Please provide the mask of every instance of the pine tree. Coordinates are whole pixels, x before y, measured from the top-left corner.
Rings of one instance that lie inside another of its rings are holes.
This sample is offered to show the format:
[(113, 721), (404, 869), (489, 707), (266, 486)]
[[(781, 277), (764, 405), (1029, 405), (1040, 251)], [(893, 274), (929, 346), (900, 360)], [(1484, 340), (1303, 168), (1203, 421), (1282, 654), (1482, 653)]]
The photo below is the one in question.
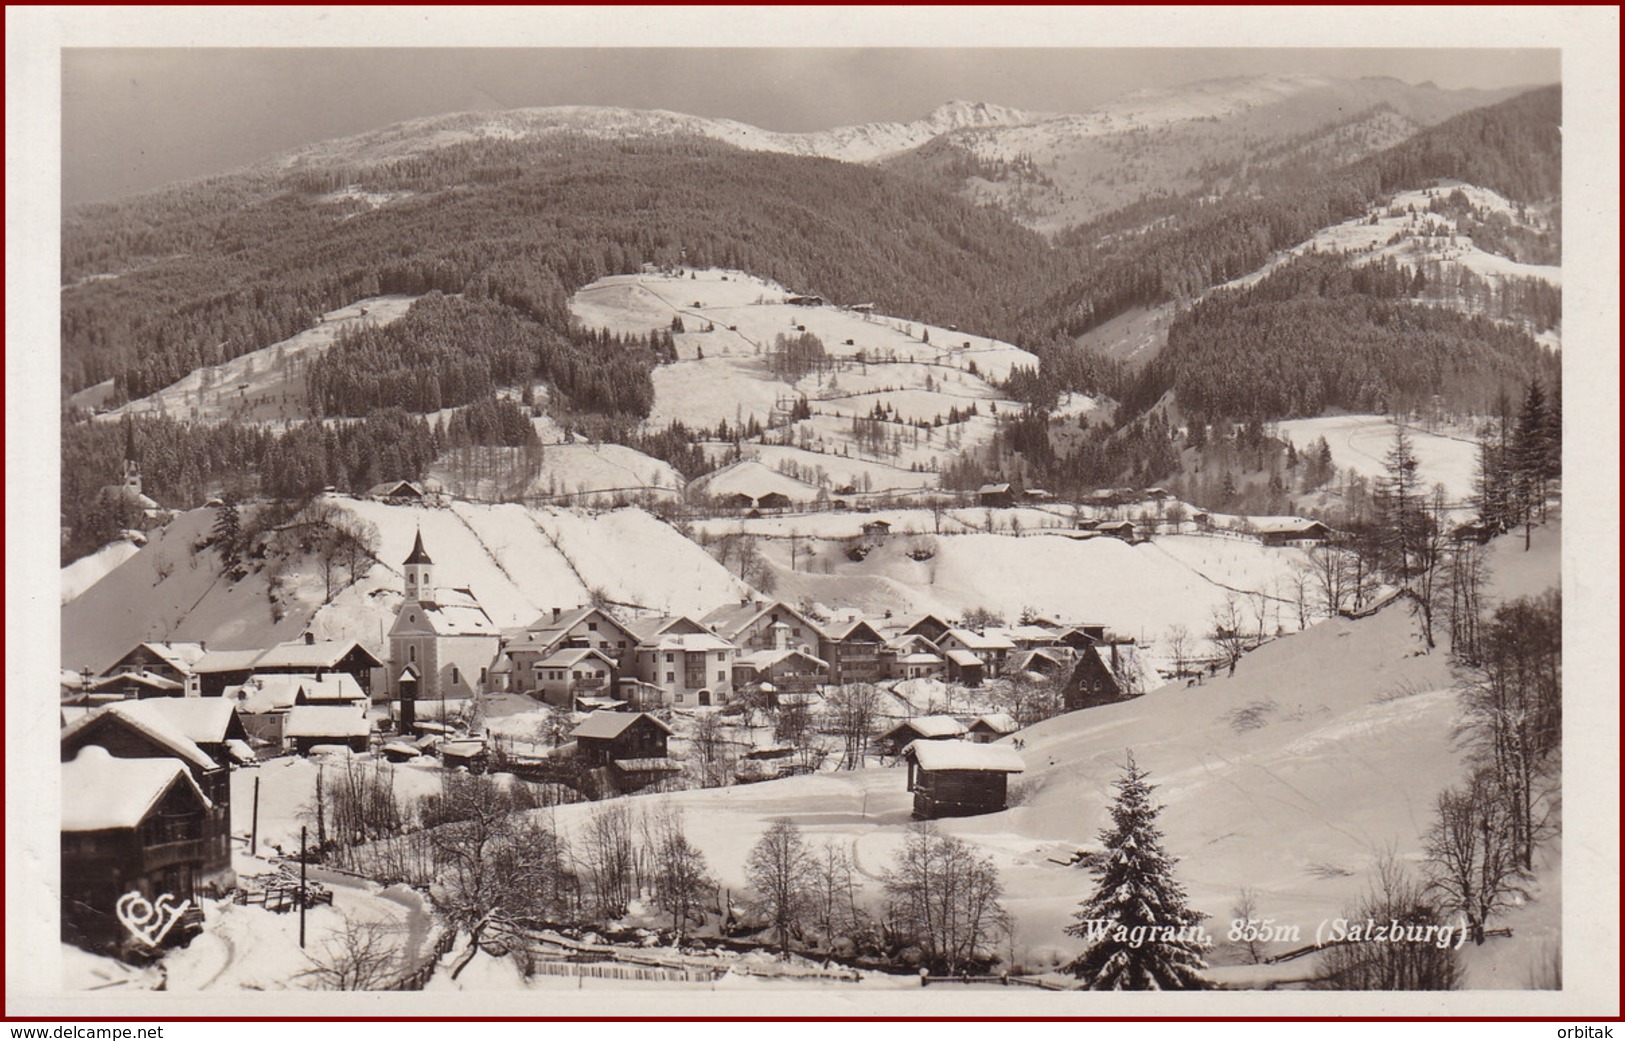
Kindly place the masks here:
[(1090, 990), (1160, 990), (1205, 989), (1210, 985), (1199, 973), (1207, 967), (1202, 953), (1208, 942), (1199, 924), (1206, 916), (1187, 907), (1184, 890), (1171, 873), (1176, 860), (1164, 852), (1155, 819), (1162, 809), (1150, 800), (1154, 789), (1129, 753), (1116, 787), (1119, 793), (1111, 812), (1115, 826), (1100, 833), (1105, 850), (1096, 869), (1096, 892), (1082, 904), (1067, 932), (1089, 941), (1090, 947), (1067, 967)]
[(226, 573), (233, 582), (245, 575), (241, 564), (242, 540), (239, 513), (235, 504), (228, 502), (216, 508), (216, 516), (213, 532), (214, 544)]
[(1401, 423), (1395, 427), (1394, 441), (1385, 459), (1385, 475), (1379, 482), (1374, 501), (1378, 523), (1378, 546), (1382, 565), (1401, 586), (1408, 586), (1414, 576), (1426, 524), (1417, 461), (1412, 441)]

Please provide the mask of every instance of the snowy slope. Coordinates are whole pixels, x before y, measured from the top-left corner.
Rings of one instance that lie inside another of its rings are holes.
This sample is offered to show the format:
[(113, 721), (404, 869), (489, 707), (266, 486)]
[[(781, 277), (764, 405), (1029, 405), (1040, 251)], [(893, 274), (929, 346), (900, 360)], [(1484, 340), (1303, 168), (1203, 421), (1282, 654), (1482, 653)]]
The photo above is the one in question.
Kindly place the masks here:
[(140, 547), (129, 540), (119, 539), (86, 556), (82, 557), (61, 569), (61, 602), (65, 603), (80, 595), (138, 552)]
[[(1371, 480), (1384, 475), (1384, 461), (1394, 439), (1395, 425), (1389, 417), (1370, 415), (1344, 415), (1281, 421), (1276, 424), (1280, 436), (1292, 442), (1301, 454), (1321, 437), (1325, 437), (1332, 452), (1333, 463), (1340, 470), (1351, 470)], [(1417, 473), (1424, 487), (1430, 490), (1435, 483), (1444, 483), (1450, 502), (1464, 502), (1471, 494), (1479, 447), (1470, 434), (1437, 434), (1412, 426), (1407, 428), (1418, 463)]]
[(270, 568), (256, 568), (235, 585), (222, 580), (214, 550), (191, 551), (214, 527), (212, 510), (189, 511), (152, 536), (147, 546), (86, 591), (63, 605), (61, 665), (102, 669), (137, 642), (153, 639), (205, 640), (218, 649), (258, 647), (296, 638), (307, 626), (321, 639), (356, 639), (377, 653), (402, 600), (400, 566), (419, 531), (435, 564), (437, 585), (470, 587), (499, 627), (524, 626), (552, 606), (571, 607), (588, 602), (594, 588), (628, 604), (696, 614), (735, 600), (746, 588), (702, 549), (668, 526), (636, 508), (599, 513), (457, 502), (451, 509), (400, 506), (336, 496), (331, 501), (378, 528), (380, 562), (324, 604), (325, 589), (315, 560), (293, 560), (273, 587)]
[(617, 495), (634, 496), (647, 493), (667, 497), (679, 496), (686, 482), (669, 464), (621, 444), (545, 444), (539, 451), (485, 446), (447, 453), (431, 467), (428, 476), (440, 482), (452, 495), (486, 501), (542, 499), (586, 505), (613, 499)]

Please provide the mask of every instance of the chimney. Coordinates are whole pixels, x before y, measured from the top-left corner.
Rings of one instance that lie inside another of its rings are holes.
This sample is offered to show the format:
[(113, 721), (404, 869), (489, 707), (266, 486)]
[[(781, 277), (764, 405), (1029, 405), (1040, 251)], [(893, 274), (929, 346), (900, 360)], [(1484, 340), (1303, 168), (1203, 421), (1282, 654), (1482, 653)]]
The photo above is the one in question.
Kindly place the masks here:
[(310, 646), (314, 644), (315, 640), (313, 631), (307, 630), (303, 633), (305, 645)]
[(198, 640), (200, 651), (207, 652), (207, 645), (206, 640)]
[(553, 621), (557, 621), (561, 615), (561, 609), (556, 606), (552, 608)]

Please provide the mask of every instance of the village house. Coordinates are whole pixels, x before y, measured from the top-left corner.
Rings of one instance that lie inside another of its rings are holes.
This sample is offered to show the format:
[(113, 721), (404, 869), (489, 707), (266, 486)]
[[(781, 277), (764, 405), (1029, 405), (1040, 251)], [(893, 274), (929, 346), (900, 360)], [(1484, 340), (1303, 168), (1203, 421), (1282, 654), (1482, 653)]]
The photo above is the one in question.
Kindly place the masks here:
[(629, 620), (628, 626), (640, 636), (636, 654), (636, 691), (628, 700), (644, 707), (704, 707), (726, 704), (730, 698), (733, 663), (740, 651), (737, 646), (687, 616), (665, 616), (657, 618)]
[(902, 751), (907, 767), (907, 790), (914, 792), (912, 817), (923, 820), (968, 816), (1002, 811), (1007, 805), (1008, 775), (1025, 771), (1024, 761), (1010, 746), (956, 741), (919, 740), (911, 743)]
[(903, 632), (903, 636), (920, 636), (929, 641), (935, 646), (953, 627), (947, 621), (935, 615), (928, 614), (917, 620)]
[(425, 499), (426, 493), (424, 486), (412, 481), (400, 480), (380, 482), (367, 490), (366, 496), (377, 501), (401, 505), (421, 504)]
[[(236, 883), (230, 852), (231, 816), (230, 755), (217, 760), (204, 752), (160, 706), (166, 699), (120, 702), (86, 714), (60, 731), (61, 761), (69, 762), (88, 746), (98, 746), (117, 759), (171, 760), (182, 764), (208, 804), (202, 828), (199, 862), (192, 883), (207, 892), (224, 892)], [(233, 732), (223, 728), (222, 736)]]
[(532, 668), (531, 690), (547, 704), (574, 711), (578, 702), (602, 705), (613, 699), (617, 686), (618, 662), (608, 654), (594, 647), (561, 647), (548, 657), (535, 662)]
[(161, 678), (175, 683), (178, 690), (189, 684), (193, 675), (193, 667), (206, 651), (206, 644), (202, 642), (170, 642), (152, 641), (138, 644), (102, 671), (99, 676), (107, 678), (130, 674)]
[(502, 654), (513, 662), (515, 683), (527, 682), (535, 663), (565, 648), (593, 648), (614, 661), (618, 671), (635, 672), (635, 659), (638, 636), (603, 608), (587, 606), (567, 610), (554, 608), (528, 625), (523, 635), (505, 644)]
[(570, 735), (576, 743), (578, 760), (588, 768), (610, 768), (616, 788), (624, 793), (667, 779), (681, 769), (668, 757), (668, 741), (673, 733), (670, 727), (648, 713), (598, 711), (589, 714)]
[(1109, 520), (1095, 524), (1093, 530), (1099, 534), (1105, 536), (1113, 537), (1132, 542), (1137, 538), (1137, 530), (1135, 524), (1128, 520)]
[(811, 691), (826, 682), (830, 665), (824, 660), (798, 650), (785, 648), (774, 650), (763, 650), (740, 656), (733, 664), (733, 685), (735, 690), (757, 689), (772, 694)]
[(1307, 548), (1325, 544), (1331, 537), (1331, 530), (1323, 523), (1302, 518), (1257, 518), (1252, 521), (1252, 531), (1266, 547), (1285, 547), (1289, 546)]
[(1071, 666), (1077, 654), (1070, 647), (1040, 647), (1018, 653), (1012, 661), (1011, 675), (1035, 676), (1047, 679), (1064, 674)]
[(308, 630), (301, 639), (261, 649), (206, 651), (193, 665), (196, 693), (206, 697), (220, 697), (228, 687), (240, 686), (254, 674), (269, 675), (273, 674), (319, 676), (335, 671), (350, 675), (363, 692), (371, 693), (373, 670), (383, 668), (383, 662), (356, 641), (318, 641)]
[(343, 746), (354, 752), (366, 752), (370, 744), (371, 724), (366, 715), (364, 706), (344, 704), (301, 704), (288, 709), (283, 727), (284, 740), (300, 755), (307, 755), (318, 746)]
[(211, 820), (218, 808), (206, 797), (184, 762), (172, 757), (117, 758), (99, 744), (85, 743), (65, 750), (61, 771), (61, 848), (60, 869), (63, 939), (89, 949), (108, 949), (123, 945), (144, 951), (181, 942), (196, 934), (204, 924), (202, 910), (193, 903), (159, 936), (162, 925), (154, 923), (152, 944), (138, 944), (118, 922), (119, 901), (133, 893), (163, 914), (197, 899), (214, 856)]
[(744, 599), (737, 603), (714, 609), (699, 620), (717, 635), (737, 646), (742, 653), (762, 650), (795, 649), (811, 655), (819, 646), (823, 634), (817, 625), (799, 611), (783, 603)]
[(966, 726), (952, 716), (940, 715), (930, 715), (906, 719), (880, 734), (876, 739), (875, 746), (881, 755), (899, 755), (908, 744), (917, 741), (939, 741), (958, 740), (966, 734)]
[(1016, 643), (997, 630), (980, 633), (968, 629), (956, 628), (949, 631), (936, 641), (937, 646), (950, 660), (950, 675), (955, 658), (951, 652), (964, 651), (974, 655), (984, 667), (986, 678), (1002, 676), (1010, 656), (1016, 648)]
[(1145, 693), (1150, 683), (1134, 644), (1114, 643), (1096, 645), (1080, 651), (1063, 693), (1066, 711), (1072, 711), (1128, 699)]
[(404, 560), (405, 596), (389, 634), (391, 699), (403, 701), (402, 718), (406, 716), (405, 701), (464, 700), (484, 690), (500, 645), (500, 632), (472, 592), (466, 588), (437, 587), (433, 563), (418, 533), (411, 554)]
[(1014, 718), (1006, 713), (989, 713), (979, 717), (970, 724), (967, 733), (969, 740), (975, 743), (989, 743), (1000, 739), (1016, 732), (1021, 727)]
[(821, 634), (818, 646), (819, 656), (828, 662), (828, 682), (838, 685), (857, 683), (875, 683), (885, 677), (881, 653), (885, 641), (879, 632), (869, 623), (861, 618), (841, 624), (827, 627)]
[(974, 652), (960, 648), (953, 648), (944, 651), (945, 663), (945, 675), (948, 681), (969, 687), (979, 687), (988, 676), (988, 667), (982, 658)]
[(185, 692), (184, 683), (148, 672), (126, 671), (89, 679), (70, 693), (71, 700), (84, 705), (98, 705), (120, 700), (162, 697), (181, 697)]

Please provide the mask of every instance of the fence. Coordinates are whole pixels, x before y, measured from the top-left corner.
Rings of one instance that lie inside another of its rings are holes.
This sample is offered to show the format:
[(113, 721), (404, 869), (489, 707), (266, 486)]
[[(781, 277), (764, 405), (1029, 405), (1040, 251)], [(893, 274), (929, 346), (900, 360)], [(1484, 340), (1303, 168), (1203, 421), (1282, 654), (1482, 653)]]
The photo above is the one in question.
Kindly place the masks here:
[(1052, 991), (1064, 991), (1073, 989), (1061, 983), (1037, 977), (1006, 975), (984, 975), (930, 976), (921, 976), (922, 987), (934, 984), (990, 984), (1027, 986)]
[(553, 961), (541, 960), (532, 962), (527, 968), (534, 975), (596, 978), (622, 980), (673, 982), (712, 982), (723, 973), (718, 969), (612, 963), (587, 963), (572, 961)]
[(385, 989), (392, 991), (415, 991), (423, 989), (438, 967), (440, 961), (455, 943), (457, 934), (454, 929), (444, 928), (439, 934), (429, 956), (414, 970)]

